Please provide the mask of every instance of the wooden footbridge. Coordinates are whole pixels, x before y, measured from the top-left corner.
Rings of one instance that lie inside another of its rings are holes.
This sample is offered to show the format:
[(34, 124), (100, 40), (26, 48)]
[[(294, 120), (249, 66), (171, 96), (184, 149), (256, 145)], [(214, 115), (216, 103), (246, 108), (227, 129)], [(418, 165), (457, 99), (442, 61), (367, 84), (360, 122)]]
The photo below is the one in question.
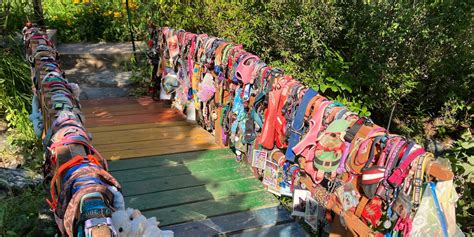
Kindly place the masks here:
[[(116, 196), (117, 190), (100, 183), (96, 176), (90, 178), (88, 173), (104, 176), (116, 187), (120, 186), (101, 168), (106, 166), (96, 157), (106, 157), (109, 161), (109, 171), (121, 184), (126, 206), (139, 209), (147, 217), (155, 216), (161, 223), (160, 228), (174, 231), (176, 236), (304, 236), (308, 235), (280, 204), (277, 198), (265, 190), (264, 186), (255, 178), (247, 165), (235, 161), (235, 155), (228, 149), (217, 145), (215, 137), (187, 119), (181, 112), (170, 108), (169, 103), (153, 101), (150, 97), (119, 97), (82, 100), (82, 112), (86, 118), (85, 125), (76, 121), (79, 106), (77, 101), (69, 98), (78, 98), (77, 92), (64, 78), (55, 58), (57, 54), (43, 42), (41, 50), (33, 49), (44, 40), (44, 35), (32, 32), (27, 42), (34, 53), (34, 73), (35, 95), (41, 106), (36, 105), (35, 112), (41, 109), (45, 126), (43, 132), (50, 132), (50, 125), (58, 127), (64, 125), (56, 140), (49, 147), (55, 154), (50, 156), (53, 176), (51, 184), (51, 206), (55, 211), (55, 218), (62, 231), (72, 236), (79, 203), (82, 218), (97, 211), (110, 211), (103, 200), (97, 199), (105, 193)], [(419, 148), (412, 153), (401, 152), (406, 142), (402, 136), (390, 136), (381, 128), (357, 117), (352, 119), (354, 123), (350, 130), (349, 137), (340, 140), (351, 142), (359, 129), (364, 137), (376, 130), (384, 132), (384, 137), (391, 140), (389, 165), (393, 165), (399, 155), (411, 157), (410, 163), (417, 157), (421, 157), (417, 164), (416, 174), (423, 177), (423, 172), (440, 180), (451, 180), (454, 175), (445, 165), (432, 163), (430, 155)], [(351, 210), (344, 211), (334, 192), (328, 190), (335, 187), (335, 182), (326, 181), (327, 187), (314, 185), (311, 176), (300, 177), (300, 183), (318, 198), (322, 205), (340, 215), (353, 235), (364, 236), (375, 233)], [(85, 155), (76, 156), (85, 150), (72, 151), (76, 144), (87, 147), (90, 152), (97, 153), (89, 145), (90, 140), (83, 127), (87, 128), (92, 137), (92, 143), (102, 155), (88, 154), (87, 163), (83, 163)], [(84, 223), (84, 231), (111, 232), (103, 218), (98, 225), (94, 225), (95, 216)], [(311, 95), (311, 103), (319, 103), (318, 112), (312, 112), (311, 124), (316, 114), (321, 117), (332, 102)], [(330, 236), (347, 236), (351, 234), (339, 224), (339, 216), (335, 216)], [(64, 190), (78, 188), (69, 200), (55, 199), (55, 188), (61, 189), (62, 196), (68, 196)], [(58, 126), (49, 120), (66, 108), (74, 111), (64, 111)], [(334, 120), (343, 108), (334, 106), (328, 116)], [(289, 86), (299, 82), (285, 77), (279, 77), (281, 82)], [(364, 211), (369, 198), (362, 198), (356, 209)], [(70, 61), (75, 63), (82, 62), (86, 65), (97, 60), (93, 58)], [(395, 177), (395, 183), (401, 182), (402, 174), (393, 172), (390, 178)], [(278, 96), (285, 91), (278, 83), (274, 96)], [(340, 181), (355, 184), (356, 180), (346, 176)], [(70, 175), (63, 172), (72, 167), (79, 167)], [(357, 147), (357, 156), (362, 145), (369, 140), (364, 138)], [(404, 163), (396, 168), (402, 172), (409, 163)], [(61, 174), (68, 179), (61, 188)], [(95, 88), (102, 79), (97, 78), (91, 88)], [(352, 169), (362, 168), (364, 163), (353, 165)], [(308, 205), (306, 209), (315, 211), (315, 206)], [(302, 136), (299, 129), (291, 133)], [(310, 106), (299, 111), (308, 113)], [(80, 200), (87, 194), (94, 194), (86, 199)], [(423, 171), (426, 162), (430, 168)], [(334, 149), (323, 146), (321, 150)], [(310, 95), (317, 92), (308, 89)], [(299, 95), (300, 90), (295, 90), (291, 90)], [(297, 166), (292, 175), (299, 171)], [(323, 159), (323, 165), (330, 161)], [(309, 174), (311, 165), (305, 171)], [(306, 216), (315, 221), (312, 215)], [(69, 202), (65, 208), (64, 200)], [(352, 164), (350, 159), (345, 164)], [(123, 206), (121, 202), (115, 206)], [(338, 132), (331, 130), (331, 134)], [(302, 164), (306, 163), (303, 157)]]
[(186, 117), (180, 112), (171, 108), (166, 102), (156, 102), (148, 97), (120, 97), (81, 101), (86, 118), (86, 125), (93, 138), (93, 143), (103, 156), (109, 159), (110, 171), (122, 185), (126, 206), (140, 209), (147, 217), (156, 216), (162, 228), (175, 231), (175, 236), (212, 236), (216, 235), (235, 236), (306, 236), (306, 232), (294, 221), (287, 210), (280, 206), (279, 201), (271, 194), (264, 190), (264, 186), (255, 178), (247, 165), (235, 161), (235, 156), (229, 149), (216, 145), (214, 136), (192, 122), (186, 121)]

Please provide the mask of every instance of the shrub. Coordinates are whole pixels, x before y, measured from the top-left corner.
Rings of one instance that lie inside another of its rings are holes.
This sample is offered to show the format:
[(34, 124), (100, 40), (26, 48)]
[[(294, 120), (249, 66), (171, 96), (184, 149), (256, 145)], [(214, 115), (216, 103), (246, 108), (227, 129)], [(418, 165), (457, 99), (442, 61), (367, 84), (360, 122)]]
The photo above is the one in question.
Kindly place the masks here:
[(31, 110), (31, 101), (32, 95), (30, 73), (30, 67), (20, 56), (21, 50), (17, 47), (1, 48), (2, 56), (0, 59), (0, 110), (8, 123), (11, 139), (9, 139), (14, 146), (24, 149), (31, 149), (38, 143), (31, 123), (28, 117)]

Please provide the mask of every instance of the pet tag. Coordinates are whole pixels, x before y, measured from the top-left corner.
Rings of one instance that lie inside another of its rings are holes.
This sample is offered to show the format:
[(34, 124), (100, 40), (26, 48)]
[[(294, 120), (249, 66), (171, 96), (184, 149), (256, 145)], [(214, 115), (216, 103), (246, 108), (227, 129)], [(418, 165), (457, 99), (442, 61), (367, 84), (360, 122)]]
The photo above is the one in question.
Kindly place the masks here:
[(385, 229), (389, 229), (391, 226), (391, 221), (387, 219), (388, 220), (384, 221), (383, 226)]

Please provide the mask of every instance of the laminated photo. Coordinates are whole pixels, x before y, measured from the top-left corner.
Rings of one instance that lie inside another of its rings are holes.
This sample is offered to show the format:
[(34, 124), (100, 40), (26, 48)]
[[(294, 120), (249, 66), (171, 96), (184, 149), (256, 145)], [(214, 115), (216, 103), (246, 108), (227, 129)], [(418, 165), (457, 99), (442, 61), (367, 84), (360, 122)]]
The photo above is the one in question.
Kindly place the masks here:
[(322, 208), (316, 200), (312, 198), (311, 198), (309, 194), (306, 201), (306, 206), (304, 218), (306, 223), (311, 226), (314, 230), (318, 230), (318, 227), (321, 222), (321, 218), (324, 217), (324, 208)]
[(295, 189), (294, 191), (293, 200), (293, 206), (292, 204), (293, 209), (292, 216), (298, 216), (303, 217), (305, 216), (306, 204), (306, 200), (310, 193), (308, 190)]
[(288, 183), (284, 182), (280, 182), (280, 194), (284, 196), (292, 197), (292, 195), (293, 195), (291, 191), (290, 186)]
[(274, 163), (273, 161), (267, 160), (265, 164), (265, 167), (263, 180), (263, 184), (267, 186), (269, 190), (275, 192), (279, 193), (278, 176), (278, 164)]
[(262, 170), (265, 169), (266, 162), (267, 158), (267, 152), (264, 150), (259, 150), (257, 149), (253, 151), (253, 153), (252, 166)]

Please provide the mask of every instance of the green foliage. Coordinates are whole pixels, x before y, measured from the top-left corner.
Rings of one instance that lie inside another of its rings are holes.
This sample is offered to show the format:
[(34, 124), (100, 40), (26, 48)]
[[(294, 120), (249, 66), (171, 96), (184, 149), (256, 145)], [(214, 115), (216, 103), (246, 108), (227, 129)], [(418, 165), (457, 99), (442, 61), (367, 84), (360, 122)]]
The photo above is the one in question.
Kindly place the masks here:
[(39, 210), (43, 210), (45, 205), (44, 198), (45, 194), (42, 187), (28, 189), (18, 194), (13, 194), (0, 202), (0, 236), (12, 237), (17, 236), (52, 236), (57, 232), (53, 221), (47, 222), (39, 219), (40, 215)]
[[(453, 99), (462, 104), (468, 104), (472, 102), (472, 69), (471, 60), (473, 55), (472, 46), (472, 5), (467, 1), (458, 1), (454, 2), (438, 2), (430, 4), (420, 3), (401, 3), (359, 4), (350, 2), (340, 5), (341, 13), (345, 19), (341, 33), (331, 44), (334, 48), (343, 52), (346, 57), (352, 64), (349, 70), (350, 79), (357, 82), (354, 92), (359, 95), (363, 94), (363, 100), (374, 113), (375, 120), (384, 123), (388, 120), (389, 112), (393, 104), (398, 102), (395, 115), (397, 130), (406, 134), (416, 135), (422, 133), (422, 127), (416, 124), (420, 119), (420, 114), (426, 117), (436, 117), (441, 115), (444, 104), (449, 100)], [(466, 114), (459, 114), (458, 116), (466, 116)]]
[(456, 175), (455, 182), (456, 188), (461, 197), (458, 203), (456, 211), (457, 215), (457, 221), (465, 230), (470, 232), (474, 231), (472, 224), (472, 220), (474, 217), (474, 190), (472, 187), (474, 183), (474, 138), (472, 133), (467, 129), (462, 135), (461, 138), (454, 143), (452, 148), (444, 156), (448, 158), (452, 165), (453, 171)]
[(9, 35), (14, 32), (19, 32), (24, 25), (24, 23), (28, 21), (33, 14), (33, 10), (32, 1), (28, 0), (5, 0), (0, 2), (0, 21), (2, 25), (3, 33), (5, 35)]
[(24, 150), (33, 148), (36, 144), (37, 140), (33, 130), (32, 125), (28, 118), (31, 105), (30, 106), (32, 95), (31, 88), (30, 69), (29, 65), (21, 58), (19, 48), (10, 47), (1, 49), (2, 53), (2, 57), (0, 59), (0, 111), (8, 123), (9, 131), (11, 135), (9, 140), (11, 144)]
[(58, 40), (63, 42), (98, 41), (124, 41), (128, 40), (126, 15), (125, 8), (121, 5), (119, 1), (97, 0), (87, 4), (75, 4), (70, 1), (43, 0), (46, 23), (49, 28), (53, 28), (58, 29)]

